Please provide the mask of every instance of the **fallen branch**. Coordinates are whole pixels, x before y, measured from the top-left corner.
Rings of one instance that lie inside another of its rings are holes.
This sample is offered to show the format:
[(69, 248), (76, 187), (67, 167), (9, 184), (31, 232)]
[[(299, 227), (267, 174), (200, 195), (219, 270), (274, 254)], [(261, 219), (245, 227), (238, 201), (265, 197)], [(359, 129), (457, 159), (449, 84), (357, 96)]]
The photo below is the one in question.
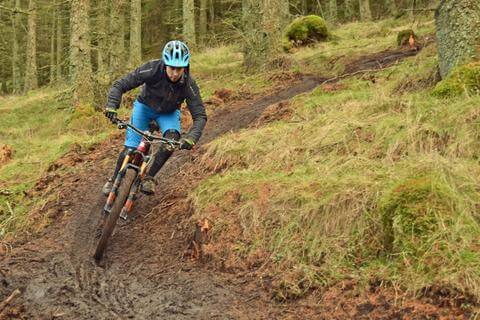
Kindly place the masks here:
[(21, 291), (18, 289), (17, 289), (12, 292), (12, 293), (8, 298), (1, 303), (0, 304), (0, 312), (2, 312), (13, 299), (17, 296), (21, 294)]

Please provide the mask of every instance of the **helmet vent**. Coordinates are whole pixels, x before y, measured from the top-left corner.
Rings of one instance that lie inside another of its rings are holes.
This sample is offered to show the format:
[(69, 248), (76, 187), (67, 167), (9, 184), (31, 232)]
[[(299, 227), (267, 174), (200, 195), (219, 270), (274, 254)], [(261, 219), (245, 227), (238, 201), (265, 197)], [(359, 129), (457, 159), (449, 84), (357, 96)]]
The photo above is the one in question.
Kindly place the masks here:
[(188, 67), (189, 64), (190, 54), (189, 50), (186, 44), (178, 40), (174, 40), (167, 43), (164, 48), (163, 53), (163, 57), (165, 65), (175, 67)]

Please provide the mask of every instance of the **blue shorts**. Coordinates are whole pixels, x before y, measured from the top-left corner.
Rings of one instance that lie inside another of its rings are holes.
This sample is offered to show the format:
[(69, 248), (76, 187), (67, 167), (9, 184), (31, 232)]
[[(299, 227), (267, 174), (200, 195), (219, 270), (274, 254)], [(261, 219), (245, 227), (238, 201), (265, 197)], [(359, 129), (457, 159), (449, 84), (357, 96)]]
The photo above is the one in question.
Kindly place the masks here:
[[(158, 113), (148, 106), (135, 99), (133, 106), (133, 110), (130, 122), (133, 125), (143, 131), (148, 130), (150, 120), (155, 120), (160, 128), (161, 132), (165, 133), (168, 130), (175, 130), (179, 133), (181, 132), (180, 115), (180, 109), (170, 113)], [(129, 148), (136, 148), (139, 144), (141, 142), (142, 136), (130, 129), (127, 129), (126, 136), (125, 146)]]

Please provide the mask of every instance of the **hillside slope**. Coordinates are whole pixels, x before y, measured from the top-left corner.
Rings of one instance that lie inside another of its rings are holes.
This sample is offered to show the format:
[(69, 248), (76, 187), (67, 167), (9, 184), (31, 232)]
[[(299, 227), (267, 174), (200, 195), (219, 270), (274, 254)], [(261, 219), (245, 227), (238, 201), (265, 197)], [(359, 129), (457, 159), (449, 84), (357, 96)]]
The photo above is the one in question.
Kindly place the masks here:
[(383, 71), (322, 85), (309, 94), (299, 96), (272, 109), (265, 125), (254, 125), (249, 129), (221, 137), (209, 145), (201, 164), (217, 171), (200, 183), (190, 197), (196, 218), (208, 218), (214, 225), (210, 253), (218, 263), (237, 270), (247, 270), (272, 279), (274, 295), (282, 301), (300, 297), (313, 290), (332, 286), (346, 280), (369, 285), (372, 281), (420, 296), (437, 287), (443, 288), (445, 294), (459, 299), (458, 304), (467, 307), (480, 300), (480, 267), (478, 207), (480, 203), (479, 186), (480, 119), (478, 95), (442, 99), (434, 97), (431, 92), (435, 84), (437, 55), (435, 45), (431, 44), (415, 57), (401, 62)]
[[(38, 235), (2, 246), (0, 266), (0, 301), (17, 289), (22, 290), (0, 317), (26, 319), (36, 318), (83, 319), (99, 318), (172, 319), (306, 319), (383, 319), (409, 317), (465, 318), (472, 314), (476, 299), (475, 293), (468, 285), (475, 284), (476, 253), (462, 250), (460, 259), (447, 264), (441, 254), (453, 255), (459, 244), (470, 250), (475, 240), (476, 222), (471, 220), (471, 206), (478, 203), (474, 190), (478, 169), (475, 156), (478, 152), (478, 97), (444, 100), (431, 98), (428, 93), (435, 61), (435, 47), (430, 45), (420, 53), (402, 50), (385, 50), (385, 42), (379, 50), (362, 47), (348, 57), (339, 56), (330, 72), (303, 76), (279, 71), (276, 91), (267, 95), (256, 87), (248, 89), (256, 99), (224, 103), (210, 111), (210, 119), (198, 151), (177, 153), (160, 174), (160, 189), (156, 197), (141, 197), (138, 202), (136, 219), (119, 226), (107, 253), (105, 266), (99, 268), (91, 260), (95, 241), (93, 237), (104, 198), (98, 193), (111, 168), (122, 138), (115, 136), (100, 144), (71, 151), (53, 165), (36, 186), (35, 196), (49, 200), (30, 214), (47, 217), (53, 222)], [(214, 226), (204, 243), (202, 259), (193, 260), (189, 248), (195, 221), (208, 217)], [(441, 245), (428, 247), (433, 255), (419, 255), (431, 226), (443, 224), (457, 228), (432, 232)], [(439, 276), (452, 275), (450, 283), (439, 281), (415, 263), (431, 263), (444, 263)], [(317, 57), (321, 46), (300, 53), (312, 61), (330, 61), (334, 56)], [(420, 207), (427, 223), (417, 224), (415, 214)], [(375, 47), (375, 37), (361, 40)], [(442, 215), (440, 224), (435, 223), (437, 208)], [(462, 275), (471, 277), (464, 283), (457, 281)], [(444, 217), (453, 212), (454, 224)], [(387, 68), (380, 72), (370, 69)]]

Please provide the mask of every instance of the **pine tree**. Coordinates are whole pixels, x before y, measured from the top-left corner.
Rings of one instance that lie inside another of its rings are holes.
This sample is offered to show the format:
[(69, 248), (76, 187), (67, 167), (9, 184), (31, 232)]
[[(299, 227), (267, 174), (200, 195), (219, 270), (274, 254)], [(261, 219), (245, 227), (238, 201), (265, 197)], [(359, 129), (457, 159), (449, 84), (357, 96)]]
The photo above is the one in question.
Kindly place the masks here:
[(72, 0), (71, 5), (71, 28), (70, 51), (70, 61), (71, 67), (70, 72), (71, 78), (74, 88), (74, 94), (73, 98), (75, 106), (86, 104), (88, 105), (93, 103), (92, 69), (90, 57), (89, 24), (89, 0)]
[(207, 12), (208, 0), (200, 0), (200, 4), (199, 25), (199, 35), (202, 46), (205, 45), (205, 42), (207, 34)]
[(55, 58), (55, 49), (56, 29), (55, 31), (56, 23), (56, 19), (57, 11), (53, 9), (52, 13), (52, 17), (50, 23), (50, 63), (49, 67), (50, 71), (49, 82), (51, 83), (55, 82), (55, 73), (56, 69)]
[(63, 58), (63, 19), (62, 14), (64, 13), (62, 9), (64, 9), (60, 3), (57, 3), (57, 10), (58, 12), (56, 22), (56, 81), (59, 82), (63, 80), (63, 74), (62, 67), (64, 59)]
[(368, 21), (372, 19), (371, 9), (370, 8), (370, 4), (369, 0), (359, 0), (360, 15), (360, 19), (363, 21)]
[(398, 12), (398, 9), (395, 0), (385, 0), (385, 6), (387, 10), (388, 13), (393, 16), (397, 16)]
[(131, 0), (131, 8), (130, 31), (130, 54), (129, 65), (131, 69), (132, 69), (139, 65), (141, 61), (142, 57), (141, 58), (142, 52), (141, 47), (142, 43), (141, 38), (141, 14), (142, 16), (141, 7), (141, 0)]
[(276, 57), (282, 50), (281, 41), (282, 33), (288, 22), (289, 14), (289, 4), (288, 0), (262, 0), (262, 11), (263, 17), (262, 22), (263, 32), (266, 36), (265, 46), (266, 46), (265, 52), (267, 56), (266, 62)]
[(96, 9), (95, 7), (96, 14), (94, 27), (96, 36), (96, 49), (97, 71), (97, 80), (103, 79), (107, 80), (105, 82), (109, 81), (108, 73), (110, 45), (112, 35), (109, 34), (109, 24), (110, 20), (109, 16), (110, 8), (108, 0), (100, 0), (96, 2)]
[(125, 16), (126, 0), (115, 0), (111, 3), (110, 14), (110, 23), (109, 28), (110, 28), (108, 37), (110, 44), (108, 53), (110, 57), (110, 62), (109, 66), (110, 74), (114, 79), (120, 76), (125, 72), (126, 65), (125, 42)]
[(307, 15), (308, 13), (308, 1), (306, 0), (301, 0), (300, 3), (301, 11), (302, 15)]
[(215, 24), (215, 4), (214, 0), (208, 0), (209, 4), (209, 25), (208, 29), (213, 33), (215, 32), (214, 28)]
[(480, 2), (477, 0), (442, 0), (436, 12), (435, 18), (436, 23), (440, 70), (442, 77), (446, 77), (449, 73), (456, 65), (461, 64), (473, 59), (480, 59)]
[(195, 23), (194, 0), (183, 0), (183, 35), (184, 39), (188, 45), (192, 48), (196, 47), (195, 24)]
[(286, 23), (288, 22), (288, 1), (282, 0), (243, 0), (242, 4), (244, 33), (243, 37), (244, 65), (247, 69), (262, 68), (267, 66), (267, 64), (277, 56), (281, 50), (281, 35)]
[(356, 0), (345, 0), (344, 3), (344, 14), (345, 20), (350, 21), (352, 21), (355, 17), (355, 10), (354, 1)]
[(13, 41), (12, 48), (12, 74), (13, 92), (18, 94), (21, 90), (21, 86), (20, 63), (19, 40), (19, 36), (21, 24), (21, 19), (19, 11), (20, 7), (20, 0), (14, 0), (14, 6), (15, 10), (12, 14), (12, 28), (13, 36), (12, 43)]
[(337, 0), (329, 0), (329, 15), (328, 15), (330, 22), (334, 23), (335, 22), (336, 22), (338, 17), (337, 6)]
[(38, 88), (38, 78), (36, 56), (36, 48), (37, 44), (36, 40), (37, 18), (37, 13), (36, 0), (29, 0), (28, 11), (29, 11), (28, 20), (27, 46), (26, 65), (25, 80), (24, 91), (26, 92), (30, 90)]
[(266, 56), (264, 45), (265, 37), (266, 35), (261, 31), (262, 26), (261, 23), (262, 19), (261, 8), (261, 0), (242, 0), (243, 19), (242, 24), (244, 28), (243, 33), (244, 33), (243, 38), (244, 65), (247, 70), (257, 68), (262, 65), (262, 60), (264, 60)]

